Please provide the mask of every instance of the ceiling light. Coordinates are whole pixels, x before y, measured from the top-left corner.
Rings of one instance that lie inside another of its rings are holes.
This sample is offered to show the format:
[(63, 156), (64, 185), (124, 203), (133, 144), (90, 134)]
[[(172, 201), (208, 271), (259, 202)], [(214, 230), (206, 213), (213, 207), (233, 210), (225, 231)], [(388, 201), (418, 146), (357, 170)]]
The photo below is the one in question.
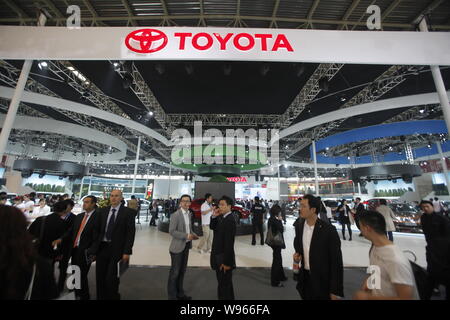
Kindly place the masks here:
[(420, 109), (419, 111), (422, 115), (425, 111), (424, 109)]
[(69, 65), (68, 70), (73, 71), (75, 70), (74, 67), (70, 66)]
[(46, 145), (45, 141), (43, 144), (42, 142), (42, 147), (45, 147)]
[(153, 116), (154, 113), (151, 111), (149, 111), (148, 115), (151, 116)]
[(38, 66), (40, 70), (43, 70), (43, 68), (47, 68), (48, 64), (46, 63), (48, 62), (42, 61), (38, 63)]

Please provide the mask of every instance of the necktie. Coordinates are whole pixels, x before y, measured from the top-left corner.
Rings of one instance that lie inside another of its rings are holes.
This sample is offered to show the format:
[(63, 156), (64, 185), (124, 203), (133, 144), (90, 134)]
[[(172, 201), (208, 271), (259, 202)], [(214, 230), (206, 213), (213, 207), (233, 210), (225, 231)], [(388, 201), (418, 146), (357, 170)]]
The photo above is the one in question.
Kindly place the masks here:
[(83, 230), (87, 220), (87, 213), (85, 213), (85, 214), (82, 221), (80, 225), (80, 227), (78, 232), (73, 246), (74, 248), (77, 247), (77, 243), (80, 236)]
[(111, 241), (113, 229), (115, 221), (115, 213), (116, 209), (112, 209), (112, 215), (109, 221), (107, 228), (106, 235), (106, 239), (109, 241)]

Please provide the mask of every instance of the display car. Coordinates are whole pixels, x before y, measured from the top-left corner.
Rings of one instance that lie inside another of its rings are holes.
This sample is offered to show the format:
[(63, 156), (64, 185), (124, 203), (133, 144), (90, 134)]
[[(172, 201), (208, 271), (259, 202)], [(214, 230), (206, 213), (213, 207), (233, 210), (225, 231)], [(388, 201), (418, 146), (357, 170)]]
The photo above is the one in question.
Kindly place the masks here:
[(393, 221), (396, 228), (396, 231), (401, 232), (422, 233), (422, 227), (421, 229), (420, 219), (421, 213), (413, 205), (406, 203), (395, 203), (393, 202), (388, 204), (388, 205), (394, 213), (395, 217), (396, 217)]
[[(250, 218), (250, 211), (246, 209), (240, 205), (237, 204), (232, 206), (232, 213), (234, 216), (237, 223), (240, 224), (241, 220), (248, 219)], [(191, 202), (190, 209), (193, 213), (194, 215), (194, 219), (199, 220), (201, 220), (201, 205), (205, 202), (205, 198), (198, 198), (200, 199), (195, 199)]]
[[(393, 220), (397, 232), (422, 233), (422, 229), (420, 223), (420, 219), (421, 213), (414, 204), (406, 203), (401, 203), (391, 199), (386, 199), (388, 205), (394, 213), (395, 217)], [(376, 209), (380, 204), (380, 200), (383, 198), (376, 198), (374, 199), (370, 199), (365, 202), (368, 210), (376, 211)]]

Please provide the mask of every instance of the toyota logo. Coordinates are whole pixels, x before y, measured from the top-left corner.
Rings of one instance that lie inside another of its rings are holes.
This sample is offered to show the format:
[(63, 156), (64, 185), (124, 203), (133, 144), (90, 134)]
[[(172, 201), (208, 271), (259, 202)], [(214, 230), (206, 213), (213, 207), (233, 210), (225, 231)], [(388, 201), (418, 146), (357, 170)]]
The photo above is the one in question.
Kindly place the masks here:
[(141, 29), (132, 32), (128, 34), (125, 40), (125, 44), (129, 50), (139, 53), (151, 53), (156, 52), (163, 49), (167, 45), (168, 39), (165, 33), (155, 29)]

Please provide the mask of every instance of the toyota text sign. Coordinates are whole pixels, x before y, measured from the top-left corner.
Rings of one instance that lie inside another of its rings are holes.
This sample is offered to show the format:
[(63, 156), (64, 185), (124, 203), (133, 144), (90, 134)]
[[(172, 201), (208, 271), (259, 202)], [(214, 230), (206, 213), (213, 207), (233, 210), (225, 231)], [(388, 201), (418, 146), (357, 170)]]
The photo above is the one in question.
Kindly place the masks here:
[(395, 65), (450, 65), (449, 32), (398, 32), (386, 31), (380, 32), (364, 31), (316, 30), (245, 28), (191, 27), (84, 27), (77, 28), (53, 27), (9, 26), (1, 25), (0, 30), (0, 60), (125, 60), (234, 61), (298, 62), (321, 63), (370, 64)]
[(288, 39), (285, 34), (254, 33), (242, 32), (237, 33), (233, 32), (226, 33), (208, 32), (176, 32), (171, 34), (170, 38), (163, 32), (157, 29), (139, 29), (128, 34), (125, 40), (125, 44), (128, 49), (136, 53), (143, 54), (150, 54), (164, 49), (168, 42), (174, 42), (174, 48), (180, 51), (190, 50), (207, 51), (211, 49), (225, 51), (239, 51), (243, 52), (253, 50), (263, 52), (271, 51), (275, 52), (279, 51), (292, 52), (294, 51)]

